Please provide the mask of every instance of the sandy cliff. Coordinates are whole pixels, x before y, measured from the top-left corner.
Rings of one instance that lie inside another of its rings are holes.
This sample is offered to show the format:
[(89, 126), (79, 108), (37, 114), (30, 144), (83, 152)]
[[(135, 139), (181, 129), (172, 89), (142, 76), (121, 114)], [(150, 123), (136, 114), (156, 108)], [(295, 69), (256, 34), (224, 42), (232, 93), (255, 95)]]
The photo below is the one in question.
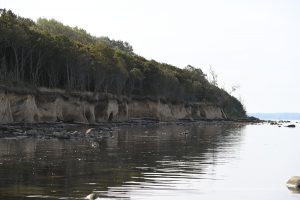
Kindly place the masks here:
[(99, 94), (87, 93), (67, 93), (62, 90), (54, 90), (42, 88), (29, 92), (19, 92), (14, 90), (1, 88), (0, 91), (0, 123), (23, 122), (52, 122), (59, 121), (72, 122), (91, 123), (107, 121), (125, 121), (134, 118), (151, 118), (159, 120), (166, 121), (188, 118), (207, 119), (227, 119), (226, 115), (221, 108), (215, 105), (199, 103), (188, 104), (178, 103), (169, 103), (158, 100), (153, 100), (145, 98), (137, 98), (115, 97), (107, 95), (105, 96)]

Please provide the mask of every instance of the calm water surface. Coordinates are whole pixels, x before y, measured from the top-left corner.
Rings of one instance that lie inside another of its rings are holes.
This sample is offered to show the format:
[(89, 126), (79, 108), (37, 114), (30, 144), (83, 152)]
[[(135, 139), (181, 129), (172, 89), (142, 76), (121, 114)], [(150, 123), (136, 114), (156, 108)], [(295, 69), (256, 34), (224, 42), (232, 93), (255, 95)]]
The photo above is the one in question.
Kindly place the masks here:
[(164, 125), (149, 127), (120, 128), (101, 140), (83, 139), (71, 140), (21, 138), (16, 139), (6, 138), (0, 139), (0, 199), (82, 199), (89, 194), (95, 193), (99, 199), (105, 198), (114, 199), (201, 199), (207, 200), (226, 199), (246, 199), (279, 200), (300, 199), (300, 194), (291, 193), (285, 185), (288, 178), (295, 175), (300, 175), (300, 128), (289, 128), (266, 125), (246, 125), (227, 124), (219, 125), (213, 124), (203, 125), (191, 124), (182, 126), (176, 125)]

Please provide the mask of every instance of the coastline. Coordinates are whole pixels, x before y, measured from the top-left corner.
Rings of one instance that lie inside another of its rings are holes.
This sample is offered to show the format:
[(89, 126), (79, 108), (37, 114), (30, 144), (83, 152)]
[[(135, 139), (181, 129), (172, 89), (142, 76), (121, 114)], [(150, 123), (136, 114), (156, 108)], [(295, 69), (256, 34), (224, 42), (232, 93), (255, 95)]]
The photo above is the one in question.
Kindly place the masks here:
[(150, 119), (160, 121), (195, 120), (230, 120), (230, 116), (224, 110), (221, 105), (216, 104), (209, 102), (176, 102), (162, 98), (155, 98), (147, 96), (128, 96), (98, 93), (74, 91), (68, 91), (59, 89), (39, 88), (32, 88), (25, 86), (21, 87), (17, 86), (9, 86), (0, 84), (0, 124), (11, 123), (38, 123), (47, 122), (51, 123), (58, 122), (92, 124), (110, 121), (119, 122), (125, 122), (134, 119)]
[(186, 127), (194, 125), (206, 126), (209, 125), (223, 125), (234, 124), (239, 125), (254, 124), (258, 124), (264, 122), (260, 120), (256, 121), (252, 120), (191, 120), (165, 121), (160, 121), (148, 119), (134, 119), (134, 120), (119, 122), (105, 122), (94, 124), (74, 123), (54, 122), (50, 123), (46, 122), (36, 123), (9, 123), (0, 125), (0, 138), (29, 138), (48, 139), (52, 138), (63, 139), (78, 139), (83, 138), (102, 139), (103, 137), (107, 137), (111, 135), (113, 131), (115, 131), (121, 128), (136, 127), (140, 127), (140, 126), (149, 128), (156, 126), (186, 126)]
[(15, 85), (11, 84), (0, 84), (0, 138), (24, 137), (69, 139), (76, 138), (90, 138), (101, 139), (115, 130), (122, 127), (128, 127), (143, 126), (148, 127), (164, 125), (190, 126), (192, 124), (196, 124), (205, 125), (234, 123), (238, 124), (261, 123), (259, 119), (252, 117), (235, 118), (233, 119), (229, 118), (220, 105), (207, 102), (173, 102), (169, 100), (144, 96), (133, 96), (129, 97), (122, 95), (116, 95), (90, 92), (70, 91), (60, 89), (38, 88), (32, 87), (25, 85)]

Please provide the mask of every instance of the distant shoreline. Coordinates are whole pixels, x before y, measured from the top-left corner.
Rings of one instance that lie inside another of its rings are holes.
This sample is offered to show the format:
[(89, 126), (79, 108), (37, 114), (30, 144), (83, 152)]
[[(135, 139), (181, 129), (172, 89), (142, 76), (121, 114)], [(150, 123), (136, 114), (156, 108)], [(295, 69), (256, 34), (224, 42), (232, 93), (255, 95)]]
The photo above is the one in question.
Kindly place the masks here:
[(249, 116), (252, 116), (258, 118), (262, 120), (300, 120), (300, 113), (294, 113), (282, 112), (280, 113), (249, 113)]

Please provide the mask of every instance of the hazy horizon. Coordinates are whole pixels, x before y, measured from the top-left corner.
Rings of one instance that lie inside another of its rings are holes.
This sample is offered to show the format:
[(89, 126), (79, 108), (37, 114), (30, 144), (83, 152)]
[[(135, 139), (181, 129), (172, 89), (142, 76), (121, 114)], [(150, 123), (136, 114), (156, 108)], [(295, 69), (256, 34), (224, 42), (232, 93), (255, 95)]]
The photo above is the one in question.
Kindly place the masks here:
[(250, 116), (253, 116), (263, 120), (300, 120), (300, 113), (249, 113)]
[(26, 1), (14, 0), (0, 0), (0, 7), (10, 9), (15, 13), (23, 17), (27, 17), (35, 20), (40, 17), (57, 20), (69, 26), (77, 26), (96, 36), (107, 36), (113, 39), (127, 41), (132, 45), (136, 53), (148, 59), (152, 59), (182, 68), (189, 64), (200, 68), (207, 74), (210, 64), (219, 76), (219, 86), (229, 89), (233, 85), (241, 85), (234, 95), (242, 98), (248, 113), (291, 112), (300, 112), (300, 96), (297, 87), (300, 83), (299, 74), (300, 41), (298, 37), (300, 30), (298, 23), (300, 16), (300, 2), (295, 0), (279, 1), (265, 0), (261, 1), (255, 0), (250, 2), (230, 0), (226, 1), (219, 0), (203, 1), (190, 0), (182, 1), (160, 1), (130, 0), (126, 1), (116, 0), (101, 0), (71, 1), (42, 1), (30, 0)]

